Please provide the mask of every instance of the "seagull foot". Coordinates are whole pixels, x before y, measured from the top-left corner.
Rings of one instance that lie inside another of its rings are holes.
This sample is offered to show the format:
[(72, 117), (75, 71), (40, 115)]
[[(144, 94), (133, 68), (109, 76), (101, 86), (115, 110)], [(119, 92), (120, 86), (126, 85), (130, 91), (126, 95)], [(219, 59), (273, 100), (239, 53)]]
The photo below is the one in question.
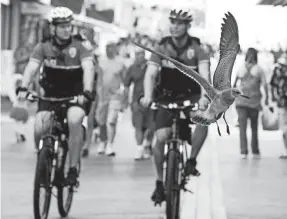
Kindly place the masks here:
[(225, 117), (225, 111), (223, 114), (223, 118), (225, 122), (227, 130), (228, 135), (230, 135), (230, 130)]
[(230, 129), (228, 124), (227, 127), (226, 125), (228, 135), (230, 135)]
[(219, 126), (216, 120), (217, 130), (220, 137), (221, 135), (221, 134)]
[(217, 128), (219, 136), (221, 136), (221, 131), (220, 133), (219, 125)]

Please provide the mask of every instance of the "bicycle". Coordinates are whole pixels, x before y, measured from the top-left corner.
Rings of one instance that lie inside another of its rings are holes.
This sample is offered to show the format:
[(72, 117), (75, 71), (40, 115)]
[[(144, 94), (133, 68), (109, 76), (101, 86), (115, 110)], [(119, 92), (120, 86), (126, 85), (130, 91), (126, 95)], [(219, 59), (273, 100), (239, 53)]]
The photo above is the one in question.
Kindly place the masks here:
[[(152, 110), (156, 110), (160, 108), (166, 109), (172, 113), (173, 115), (172, 134), (170, 139), (166, 143), (164, 147), (164, 161), (163, 165), (164, 169), (166, 206), (166, 215), (167, 219), (180, 219), (180, 191), (188, 192), (193, 193), (185, 188), (189, 177), (184, 174), (185, 164), (188, 157), (187, 150), (187, 142), (180, 139), (179, 132), (179, 124), (178, 122), (184, 112), (188, 110), (198, 110), (198, 104), (187, 100), (182, 102), (164, 104), (162, 103), (152, 103), (150, 107)], [(190, 126), (190, 130), (192, 134), (192, 129)]]
[[(65, 170), (66, 160), (68, 153), (68, 144), (67, 140), (68, 132), (66, 113), (69, 103), (77, 103), (77, 97), (57, 98), (48, 98), (35, 95), (29, 94), (27, 98), (30, 101), (34, 101), (38, 100), (42, 101), (46, 101), (58, 104), (60, 105), (51, 110), (51, 118), (52, 124), (50, 127), (48, 134), (42, 137), (39, 144), (35, 174), (34, 182), (33, 203), (34, 219), (47, 219), (50, 207), (51, 197), (52, 195), (56, 196), (58, 209), (59, 213), (61, 217), (66, 217), (70, 210), (72, 204), (74, 189), (80, 185), (72, 186), (68, 185), (65, 181)], [(45, 199), (43, 205), (41, 210), (40, 201), (40, 191), (43, 186), (45, 190)], [(64, 197), (64, 188), (68, 188), (68, 195), (66, 199)], [(53, 186), (57, 188), (57, 196), (52, 193)], [(81, 163), (79, 160), (78, 169), (78, 176), (80, 173), (81, 167)], [(85, 132), (85, 128), (83, 126), (83, 132)]]

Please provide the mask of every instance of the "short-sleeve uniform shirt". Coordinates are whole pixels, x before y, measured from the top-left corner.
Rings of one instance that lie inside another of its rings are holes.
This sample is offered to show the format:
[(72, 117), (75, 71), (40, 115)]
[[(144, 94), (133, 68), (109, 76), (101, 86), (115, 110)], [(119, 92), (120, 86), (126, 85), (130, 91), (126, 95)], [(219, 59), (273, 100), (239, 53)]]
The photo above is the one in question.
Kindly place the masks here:
[[(175, 95), (183, 93), (183, 94), (188, 93), (194, 95), (200, 95), (201, 91), (200, 85), (192, 79), (185, 75), (175, 68), (173, 64), (166, 60), (162, 59), (156, 54), (152, 54), (150, 58), (148, 63), (157, 65), (161, 68), (159, 76), (157, 83), (157, 89), (160, 93), (164, 90), (170, 93), (174, 93)], [(210, 60), (209, 56), (206, 52), (200, 45), (200, 39), (193, 37), (189, 37), (187, 41), (186, 45), (181, 48), (177, 48), (173, 42), (170, 36), (162, 39), (160, 43), (155, 47), (155, 50), (166, 55), (171, 57), (180, 62), (188, 66), (198, 72), (198, 68), (199, 64), (205, 62), (210, 64)]]
[(76, 39), (72, 37), (67, 44), (63, 45), (58, 45), (53, 38), (44, 42), (38, 44), (34, 49), (30, 58), (32, 60), (43, 64), (43, 70), (42, 85), (46, 96), (53, 96), (58, 97), (67, 96), (71, 96), (79, 94), (83, 89), (83, 70), (81, 66), (81, 62), (86, 59), (94, 60), (93, 59), (92, 47), (89, 41), (83, 41)]

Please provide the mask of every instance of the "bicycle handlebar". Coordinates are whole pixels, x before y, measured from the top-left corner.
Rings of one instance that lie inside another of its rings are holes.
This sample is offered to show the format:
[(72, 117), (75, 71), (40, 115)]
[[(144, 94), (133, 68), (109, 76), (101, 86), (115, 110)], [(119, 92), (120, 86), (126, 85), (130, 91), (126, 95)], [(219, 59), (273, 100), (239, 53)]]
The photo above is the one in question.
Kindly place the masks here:
[(166, 103), (168, 104), (153, 102), (150, 106), (150, 108), (153, 110), (158, 110), (156, 109), (161, 108), (171, 110), (176, 110), (174, 109), (183, 110), (189, 108), (191, 108), (191, 110), (196, 111), (198, 110), (198, 103), (193, 103), (189, 100), (184, 100), (186, 101), (171, 103)]
[(31, 94), (27, 94), (29, 95), (25, 98), (30, 101), (40, 100), (50, 102), (62, 102), (77, 103), (78, 99), (78, 97), (76, 96), (60, 98), (48, 97), (42, 97), (37, 95)]

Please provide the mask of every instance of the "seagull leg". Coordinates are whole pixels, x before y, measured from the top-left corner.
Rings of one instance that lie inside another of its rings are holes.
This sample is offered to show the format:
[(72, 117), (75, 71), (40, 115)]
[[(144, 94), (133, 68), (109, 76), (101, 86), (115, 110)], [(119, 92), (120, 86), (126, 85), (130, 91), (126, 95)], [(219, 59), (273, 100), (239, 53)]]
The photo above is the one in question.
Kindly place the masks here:
[(220, 137), (221, 135), (221, 134), (218, 123), (216, 120), (217, 128), (217, 130)]
[(226, 124), (227, 132), (230, 136), (230, 132), (229, 125), (227, 123), (225, 116), (225, 111), (223, 114), (223, 118)]

